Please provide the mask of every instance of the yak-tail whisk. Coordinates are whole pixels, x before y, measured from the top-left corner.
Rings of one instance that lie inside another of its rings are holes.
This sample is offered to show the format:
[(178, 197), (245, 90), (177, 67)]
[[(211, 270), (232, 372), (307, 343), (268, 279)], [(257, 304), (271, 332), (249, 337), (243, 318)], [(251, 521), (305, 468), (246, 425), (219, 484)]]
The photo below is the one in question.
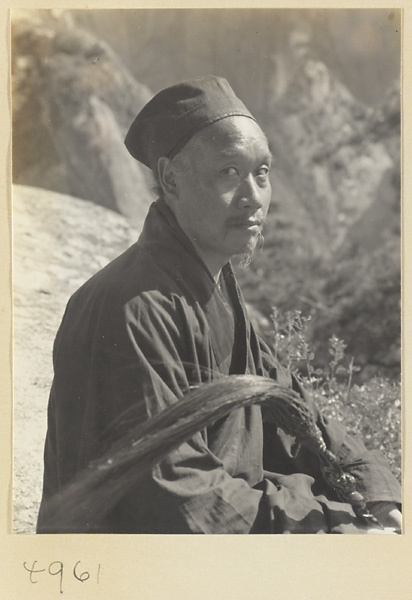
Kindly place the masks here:
[(46, 503), (48, 530), (52, 532), (92, 531), (128, 491), (150, 472), (154, 465), (163, 459), (173, 450), (201, 430), (234, 410), (257, 403), (264, 404), (276, 423), (283, 429), (296, 437), (298, 443), (307, 447), (318, 456), (327, 482), (334, 488), (343, 500), (352, 504), (357, 515), (376, 525), (377, 521), (367, 510), (362, 496), (357, 492), (355, 479), (341, 469), (337, 459), (327, 448), (310, 407), (304, 398), (291, 389), (281, 386), (271, 379), (254, 375), (235, 375), (220, 378), (210, 383), (203, 384), (190, 391), (174, 404), (130, 431), (84, 469), (64, 488)]

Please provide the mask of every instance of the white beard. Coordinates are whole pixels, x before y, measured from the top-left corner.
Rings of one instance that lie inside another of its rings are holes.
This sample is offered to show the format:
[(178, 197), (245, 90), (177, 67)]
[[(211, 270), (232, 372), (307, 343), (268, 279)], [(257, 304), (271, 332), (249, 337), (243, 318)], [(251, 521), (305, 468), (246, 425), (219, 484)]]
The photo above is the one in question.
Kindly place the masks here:
[(262, 252), (264, 241), (264, 237), (260, 231), (257, 236), (251, 240), (245, 252), (239, 255), (238, 262), (238, 266), (243, 269), (249, 267), (252, 262), (254, 253), (257, 247)]

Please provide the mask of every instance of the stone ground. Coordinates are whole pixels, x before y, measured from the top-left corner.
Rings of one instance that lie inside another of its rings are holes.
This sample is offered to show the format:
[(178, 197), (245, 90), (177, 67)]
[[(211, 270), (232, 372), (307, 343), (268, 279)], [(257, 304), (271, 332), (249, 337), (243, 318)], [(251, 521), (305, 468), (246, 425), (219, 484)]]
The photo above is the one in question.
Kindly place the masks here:
[(73, 292), (89, 277), (136, 240), (137, 233), (121, 215), (88, 202), (37, 188), (15, 186), (13, 192), (13, 253), (14, 337), (13, 361), (14, 377), (14, 488), (13, 492), (14, 520), (14, 532), (19, 533), (34, 533), (42, 486), (43, 454), (48, 396), (52, 378), (52, 344), (68, 299)]

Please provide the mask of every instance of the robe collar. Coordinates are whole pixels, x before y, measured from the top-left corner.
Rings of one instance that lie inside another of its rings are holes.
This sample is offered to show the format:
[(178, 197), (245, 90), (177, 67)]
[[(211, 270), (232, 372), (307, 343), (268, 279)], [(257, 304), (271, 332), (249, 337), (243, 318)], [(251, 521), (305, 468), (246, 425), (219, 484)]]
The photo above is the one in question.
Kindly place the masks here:
[[(151, 254), (167, 273), (174, 278), (180, 289), (185, 292), (186, 297), (198, 302), (207, 317), (212, 335), (213, 348), (218, 364), (233, 350), (227, 346), (229, 342), (222, 333), (229, 325), (230, 320), (236, 319), (238, 341), (246, 348), (249, 336), (249, 323), (242, 296), (237, 284), (230, 262), (222, 267), (222, 276), (226, 284), (233, 306), (233, 311), (229, 309), (225, 298), (204, 262), (201, 258), (190, 240), (178, 223), (173, 213), (166, 203), (163, 198), (159, 198), (150, 208), (141, 234), (138, 241), (138, 245), (147, 252)], [(246, 369), (246, 355), (242, 361)]]

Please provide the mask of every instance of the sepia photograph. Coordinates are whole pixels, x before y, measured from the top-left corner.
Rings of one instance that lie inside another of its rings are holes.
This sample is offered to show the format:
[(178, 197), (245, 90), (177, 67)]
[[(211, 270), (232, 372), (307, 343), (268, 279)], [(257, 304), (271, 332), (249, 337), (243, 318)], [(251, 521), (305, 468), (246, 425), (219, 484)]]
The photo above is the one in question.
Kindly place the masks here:
[(401, 9), (139, 9), (16, 9), (11, 12), (12, 215), (13, 229), (13, 534), (402, 534), (401, 351), (401, 15)]

